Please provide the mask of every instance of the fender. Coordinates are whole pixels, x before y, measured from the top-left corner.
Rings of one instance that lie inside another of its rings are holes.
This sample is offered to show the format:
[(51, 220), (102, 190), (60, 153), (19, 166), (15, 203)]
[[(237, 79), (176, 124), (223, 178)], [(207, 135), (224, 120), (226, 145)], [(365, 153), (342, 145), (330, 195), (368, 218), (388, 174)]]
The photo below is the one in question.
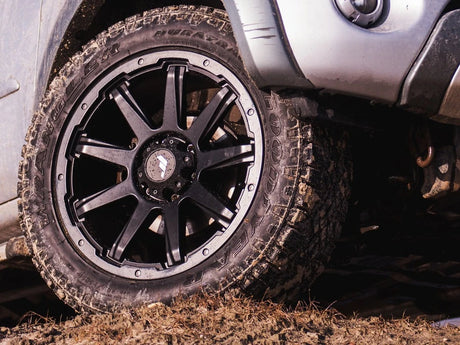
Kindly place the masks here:
[(252, 78), (258, 87), (289, 87), (312, 88), (313, 86), (305, 77), (291, 55), (289, 43), (284, 34), (276, 3), (270, 0), (222, 0), (230, 19), (235, 38), (237, 42), (243, 62)]
[(5, 136), (0, 147), (0, 203), (4, 203), (17, 197), (16, 185), (17, 177), (17, 168), (25, 134), (38, 103), (43, 95), (54, 59), (60, 43), (71, 20), (82, 0), (62, 0), (48, 1), (30, 0), (25, 7), (22, 2), (10, 1), (0, 1), (0, 13), (9, 13), (1, 21), (0, 26), (3, 37), (0, 43), (0, 83), (0, 106), (1, 112), (0, 131)]

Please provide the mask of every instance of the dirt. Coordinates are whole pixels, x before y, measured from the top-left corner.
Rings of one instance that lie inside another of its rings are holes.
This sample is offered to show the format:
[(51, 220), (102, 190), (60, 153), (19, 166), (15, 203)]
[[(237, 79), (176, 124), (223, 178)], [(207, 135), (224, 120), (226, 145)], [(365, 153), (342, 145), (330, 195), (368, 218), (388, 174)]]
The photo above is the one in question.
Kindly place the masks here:
[[(328, 268), (312, 287), (309, 296), (305, 296), (304, 301), (312, 299), (322, 304), (308, 305), (304, 302), (296, 308), (290, 309), (283, 305), (236, 297), (216, 298), (208, 296), (179, 300), (170, 306), (155, 304), (141, 309), (120, 311), (111, 315), (75, 315), (51, 294), (43, 302), (44, 308), (31, 307), (29, 303), (20, 308), (19, 300), (1, 304), (0, 308), (18, 314), (17, 318), (8, 318), (13, 326), (28, 307), (35, 311), (25, 315), (16, 327), (1, 327), (8, 324), (6, 318), (0, 322), (0, 344), (119, 344), (214, 344), (261, 344), (265, 343), (308, 344), (460, 344), (460, 328), (436, 328), (431, 325), (434, 321), (460, 316), (460, 260), (457, 244), (459, 240), (458, 225), (449, 226), (439, 221), (432, 224), (425, 218), (419, 218), (412, 235), (410, 230), (400, 231), (392, 224), (391, 231), (382, 229), (369, 232), (356, 238), (346, 234), (339, 242)], [(31, 283), (35, 273), (34, 283), (39, 287), (40, 279), (34, 271), (7, 276), (5, 269), (0, 279), (5, 284), (10, 281), (9, 291), (14, 291), (26, 281)], [(54, 316), (44, 318), (37, 313)], [(28, 299), (39, 299), (38, 295)], [(68, 321), (58, 321), (66, 317)], [(327, 308), (331, 304), (335, 309)]]
[(460, 328), (456, 327), (437, 328), (422, 319), (411, 321), (404, 319), (385, 320), (379, 317), (361, 318), (345, 317), (333, 310), (319, 310), (314, 305), (297, 307), (289, 310), (281, 305), (268, 302), (256, 302), (246, 298), (233, 296), (221, 297), (195, 296), (188, 299), (179, 299), (169, 306), (159, 303), (134, 310), (124, 310), (109, 314), (78, 315), (72, 319), (61, 322), (31, 314), (25, 317), (22, 324), (13, 328), (0, 328), (0, 344), (121, 344), (301, 344), (330, 344), (334, 345), (371, 344), (460, 344)]

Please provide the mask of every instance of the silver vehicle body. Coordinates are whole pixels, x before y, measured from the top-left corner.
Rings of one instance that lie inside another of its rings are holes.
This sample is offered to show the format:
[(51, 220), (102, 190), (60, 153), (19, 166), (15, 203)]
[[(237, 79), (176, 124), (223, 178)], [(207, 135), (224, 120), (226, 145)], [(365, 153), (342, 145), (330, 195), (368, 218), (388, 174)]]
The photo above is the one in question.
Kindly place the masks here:
[(16, 187), (18, 163), (20, 162), (21, 150), (26, 132), (38, 103), (44, 92), (53, 61), (63, 35), (71, 19), (81, 2), (77, 0), (67, 1), (63, 0), (53, 1), (31, 0), (26, 4), (18, 1), (2, 0), (0, 4), (0, 11), (3, 15), (0, 24), (0, 31), (2, 35), (0, 42), (0, 117), (0, 130), (3, 134), (0, 146), (0, 243), (18, 232), (17, 219), (17, 192)]
[[(350, 22), (340, 12), (334, 0), (250, 0), (222, 0), (230, 18), (243, 61), (249, 73), (259, 87), (272, 88), (324, 89), (334, 93), (346, 94), (395, 105), (401, 103), (401, 93), (419, 59), (449, 0), (384, 0), (384, 14), (377, 24), (367, 29)], [(22, 2), (10, 0), (0, 0), (0, 14), (2, 12), (0, 50), (0, 130), (3, 135), (0, 144), (0, 243), (17, 230), (16, 190), (17, 172), (24, 137), (32, 117), (45, 90), (56, 55), (66, 31), (82, 0), (29, 0), (26, 5)], [(441, 115), (448, 118), (459, 118), (459, 104), (460, 72), (456, 71), (447, 82), (448, 87), (440, 97), (443, 101), (441, 109), (429, 115)]]

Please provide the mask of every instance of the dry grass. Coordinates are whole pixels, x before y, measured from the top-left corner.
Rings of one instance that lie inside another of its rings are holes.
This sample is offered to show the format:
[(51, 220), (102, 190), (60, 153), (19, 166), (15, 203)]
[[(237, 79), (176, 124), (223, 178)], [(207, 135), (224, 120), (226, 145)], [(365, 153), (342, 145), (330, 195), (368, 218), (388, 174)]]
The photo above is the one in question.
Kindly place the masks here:
[(278, 304), (267, 302), (256, 302), (249, 299), (232, 296), (222, 297), (197, 296), (187, 299), (180, 299), (169, 306), (159, 303), (134, 310), (124, 310), (112, 314), (92, 315), (80, 315), (69, 321), (61, 322), (39, 318), (32, 315), (21, 325), (12, 329), (0, 328), (0, 344), (215, 344), (338, 344), (342, 345), (365, 344), (460, 344), (460, 328), (449, 328), (435, 329), (424, 320), (410, 321), (408, 319), (386, 320), (376, 317), (364, 319), (356, 318), (344, 318), (332, 310), (319, 310), (313, 306), (302, 306), (289, 310)]

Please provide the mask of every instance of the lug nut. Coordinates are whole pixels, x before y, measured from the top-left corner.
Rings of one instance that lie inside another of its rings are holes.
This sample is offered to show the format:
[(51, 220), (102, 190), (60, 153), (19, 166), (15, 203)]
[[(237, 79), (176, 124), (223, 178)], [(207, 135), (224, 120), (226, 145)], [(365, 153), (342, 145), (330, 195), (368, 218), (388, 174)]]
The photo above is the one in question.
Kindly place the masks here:
[(144, 191), (149, 195), (154, 195), (158, 194), (158, 191), (156, 189), (152, 190), (149, 189), (151, 188), (148, 188)]

